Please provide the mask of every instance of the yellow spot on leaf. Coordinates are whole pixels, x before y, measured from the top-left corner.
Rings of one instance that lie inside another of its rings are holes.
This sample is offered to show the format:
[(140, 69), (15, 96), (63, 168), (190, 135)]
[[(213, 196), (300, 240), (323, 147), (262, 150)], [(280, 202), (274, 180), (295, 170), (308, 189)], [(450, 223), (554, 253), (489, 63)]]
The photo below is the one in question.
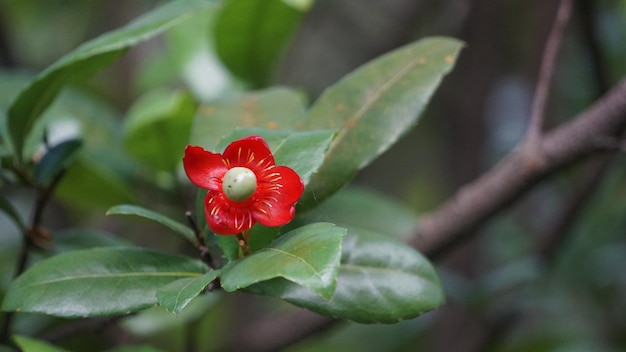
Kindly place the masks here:
[(424, 65), (428, 62), (427, 61), (425, 58), (420, 58), (418, 61), (419, 64)]
[(336, 110), (340, 112), (344, 110), (344, 105), (340, 103), (341, 104), (337, 104), (335, 108), (336, 108)]
[(354, 127), (355, 127), (358, 121), (357, 117), (352, 117), (346, 121), (346, 126), (349, 130), (350, 129)]
[(276, 122), (274, 121), (269, 121), (267, 124), (267, 128), (270, 129), (276, 129), (278, 126)]
[(452, 56), (448, 55), (446, 57), (445, 55), (444, 61), (449, 64), (453, 63), (454, 60)]

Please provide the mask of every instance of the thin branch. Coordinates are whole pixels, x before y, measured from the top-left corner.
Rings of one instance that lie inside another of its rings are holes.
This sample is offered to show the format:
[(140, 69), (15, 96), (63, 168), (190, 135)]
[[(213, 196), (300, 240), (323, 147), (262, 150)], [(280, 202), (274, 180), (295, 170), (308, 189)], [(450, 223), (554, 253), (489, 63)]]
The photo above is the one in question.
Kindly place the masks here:
[(526, 138), (529, 143), (536, 143), (540, 137), (544, 128), (546, 112), (546, 107), (550, 91), (551, 82), (554, 75), (555, 67), (560, 46), (563, 40), (564, 33), (571, 14), (572, 4), (573, 0), (561, 0), (557, 13), (555, 21), (545, 45), (543, 54), (533, 102), (531, 110), (530, 122)]
[(477, 180), (460, 189), (456, 195), (438, 209), (421, 217), (417, 228), (409, 242), (432, 258), (440, 255), (448, 248), (463, 239), (463, 234), (481, 225), (494, 214), (502, 210), (535, 184), (561, 168), (585, 157), (598, 150), (597, 139), (617, 136), (626, 124), (626, 78), (601, 99), (568, 123), (541, 137), (535, 145), (522, 144), (505, 159)]
[[(545, 233), (539, 237), (543, 239), (537, 250), (539, 257), (546, 261), (551, 260), (562, 244), (566, 240), (567, 236), (579, 215), (583, 212), (588, 201), (592, 196), (609, 168), (614, 153), (607, 153), (592, 161), (582, 172), (583, 176), (571, 187), (572, 191), (566, 198), (565, 206), (552, 223), (548, 225)], [(600, 96), (608, 90), (608, 79), (604, 65), (605, 61), (599, 43), (599, 38), (594, 21), (596, 14), (595, 2), (589, 0), (581, 0), (577, 2), (576, 14), (579, 19), (581, 41), (588, 55), (592, 69), (592, 80), (596, 92), (596, 96)], [(600, 139), (598, 142), (599, 148), (606, 147), (608, 151), (626, 151), (626, 145), (622, 139), (614, 137)]]
[(196, 222), (193, 217), (192, 211), (186, 211), (185, 216), (189, 225), (194, 232), (198, 244), (198, 248), (201, 260), (205, 263), (212, 269), (216, 269), (216, 264), (213, 259), (204, 238), (203, 233), (198, 226)]
[[(15, 279), (25, 271), (33, 247), (40, 245), (49, 238), (48, 232), (41, 228), (41, 222), (43, 217), (43, 213), (57, 185), (65, 174), (65, 170), (63, 170), (56, 175), (48, 186), (42, 189), (38, 189), (37, 196), (34, 206), (34, 213), (30, 227), (23, 232), (22, 237), (22, 246), (17, 261), (14, 276)], [(11, 329), (16, 312), (7, 312), (0, 328), (0, 344), (8, 344), (10, 339)]]

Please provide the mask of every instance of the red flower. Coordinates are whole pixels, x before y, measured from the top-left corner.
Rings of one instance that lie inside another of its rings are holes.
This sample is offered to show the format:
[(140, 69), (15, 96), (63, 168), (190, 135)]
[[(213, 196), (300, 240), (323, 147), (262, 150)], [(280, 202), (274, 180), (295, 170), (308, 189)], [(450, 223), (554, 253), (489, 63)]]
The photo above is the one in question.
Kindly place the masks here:
[(204, 203), (206, 219), (210, 229), (216, 234), (233, 235), (248, 230), (257, 222), (267, 226), (281, 226), (291, 221), (295, 213), (295, 204), (302, 194), (304, 189), (303, 182), (296, 172), (287, 166), (276, 166), (273, 156), (266, 142), (260, 136), (248, 136), (232, 143), (226, 147), (223, 154), (209, 152), (198, 146), (187, 146), (183, 160), (185, 171), (191, 182), (200, 187), (208, 190)]

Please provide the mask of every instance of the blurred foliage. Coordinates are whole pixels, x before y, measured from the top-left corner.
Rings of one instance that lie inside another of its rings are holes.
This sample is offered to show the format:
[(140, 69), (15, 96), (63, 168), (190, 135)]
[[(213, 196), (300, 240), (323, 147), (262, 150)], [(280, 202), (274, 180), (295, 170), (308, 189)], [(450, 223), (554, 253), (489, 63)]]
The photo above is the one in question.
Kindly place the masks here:
[[(449, 155), (478, 160), (476, 168), (483, 171), (514, 146), (523, 129), (546, 28), (551, 24), (553, 8), (547, 2), (531, 4), (520, 0), (505, 3), (397, 0), (384, 5), (376, 1), (275, 1), (266, 17), (260, 12), (261, 2), (230, 0), (218, 10), (205, 9), (145, 43), (132, 48), (122, 60), (99, 76), (64, 89), (39, 119), (24, 142), (24, 155), (43, 156), (43, 135), (51, 146), (76, 137), (84, 142), (56, 190), (52, 208), (45, 213), (44, 224), (55, 233), (48, 254), (98, 247), (143, 244), (186, 253), (184, 239), (164, 239), (163, 228), (132, 225), (119, 217), (104, 218), (104, 211), (115, 204), (136, 203), (182, 219), (181, 209), (194, 209), (196, 191), (184, 186), (180, 160), (186, 140), (212, 149), (235, 128), (263, 123), (267, 129), (292, 129), (284, 124), (306, 118), (307, 101), (315, 101), (321, 90), (373, 57), (420, 37), (443, 34), (457, 36), (468, 42), (460, 59), (479, 58), (471, 68), (475, 76), (454, 75), (445, 81), (441, 96), (432, 101), (423, 122), (356, 176), (360, 188), (346, 188), (295, 222), (314, 219), (404, 238), (415, 223), (415, 211), (430, 209), (458, 186), (451, 175), (465, 174)], [(539, 258), (535, 252), (542, 233), (562, 209), (583, 167), (574, 167), (557, 176), (488, 224), (476, 241), (468, 260), (437, 263), (450, 306), (462, 306), (473, 318), (466, 324), (507, 325), (505, 332), (490, 334), (483, 351), (618, 351), (626, 349), (626, 241), (626, 172), (624, 155), (617, 155), (605, 178), (553, 258)], [(10, 102), (35, 74), (88, 39), (111, 30), (163, 3), (159, 1), (35, 1), (0, 0), (0, 122), (4, 127)], [(229, 330), (241, 322), (234, 318), (244, 310), (289, 311), (293, 308), (268, 300), (250, 302), (213, 293), (197, 297), (177, 317), (156, 307), (122, 319), (119, 329), (140, 347), (110, 349), (117, 341), (112, 331), (102, 335), (87, 334), (62, 341), (59, 345), (66, 350), (171, 351), (193, 344), (199, 352), (217, 350), (229, 343)], [(444, 313), (431, 312), (421, 318), (386, 326), (345, 323), (291, 347), (288, 351), (402, 351), (427, 350), (437, 331), (453, 343), (459, 336), (441, 320)], [(579, 31), (576, 13), (561, 55), (551, 105), (550, 123), (564, 122), (596, 98), (589, 53)], [(595, 11), (588, 13), (597, 29), (606, 81), (612, 84), (625, 75), (626, 0), (605, 0), (593, 2)], [(4, 299), (21, 245), (18, 226), (0, 211), (0, 298)], [(71, 321), (30, 314), (16, 317), (16, 333), (36, 337), (70, 325)], [(17, 217), (30, 220), (33, 195), (28, 189), (10, 186), (12, 175), (0, 180), (0, 197), (12, 203)], [(480, 121), (467, 114), (465, 125), (446, 114), (450, 106), (474, 103), (480, 105)], [(473, 141), (448, 138), (479, 130), (487, 148), (474, 148)], [(235, 116), (219, 130), (202, 120), (218, 116)], [(37, 341), (22, 337), (18, 344), (25, 350), (42, 351)], [(123, 228), (130, 234), (125, 240), (113, 234)], [(3, 171), (9, 150), (0, 150)], [(477, 95), (483, 82), (488, 86), (482, 96)], [(2, 141), (8, 141), (7, 129), (2, 127)], [(40, 250), (32, 261), (46, 257)], [(276, 89), (275, 83), (294, 87)], [(384, 204), (382, 212), (371, 204)], [(281, 102), (280, 113), (271, 109)]]

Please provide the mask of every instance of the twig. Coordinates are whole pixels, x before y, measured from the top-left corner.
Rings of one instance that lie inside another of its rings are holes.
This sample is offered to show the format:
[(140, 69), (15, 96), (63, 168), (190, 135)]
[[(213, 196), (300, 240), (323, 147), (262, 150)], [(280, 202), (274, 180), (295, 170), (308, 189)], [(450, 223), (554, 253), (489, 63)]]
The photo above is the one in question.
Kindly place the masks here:
[[(543, 239), (537, 250), (538, 256), (548, 262), (554, 255), (560, 246), (566, 239), (569, 232), (575, 221), (583, 211), (587, 202), (592, 196), (609, 168), (614, 153), (608, 153), (592, 161), (586, 169), (583, 176), (571, 187), (573, 191), (565, 201), (565, 206), (554, 222), (548, 226), (546, 232), (539, 237)], [(594, 23), (595, 13), (595, 7), (593, 1), (587, 0), (581, 0), (577, 2), (577, 14), (581, 27), (581, 40), (587, 52), (591, 63), (593, 76), (591, 78), (595, 86), (596, 96), (600, 96), (608, 90), (608, 79), (604, 65), (604, 59), (600, 48), (598, 36)], [(599, 139), (598, 144), (599, 148), (605, 148), (609, 151), (626, 151), (626, 143), (618, 137), (608, 137)]]
[[(48, 235), (41, 227), (41, 222), (43, 217), (43, 213), (53, 192), (65, 173), (64, 169), (55, 176), (47, 187), (38, 190), (37, 196), (34, 207), (34, 213), (30, 227), (23, 232), (22, 237), (22, 247), (17, 260), (14, 278), (16, 278), (25, 271), (30, 255), (32, 248), (36, 245), (41, 245), (43, 241), (48, 240)], [(5, 316), (0, 332), (0, 344), (8, 344), (10, 339), (11, 328), (15, 314), (14, 312), (8, 312)]]
[(571, 12), (573, 0), (561, 0), (557, 13), (555, 21), (545, 45), (543, 54), (532, 106), (531, 111), (530, 121), (526, 137), (528, 143), (534, 144), (539, 140), (545, 124), (546, 108), (558, 53)]
[(194, 219), (191, 211), (186, 211), (185, 216), (188, 222), (196, 237), (201, 260), (205, 263), (212, 269), (216, 269), (216, 264), (213, 259), (204, 238), (203, 233), (198, 226)]
[(506, 158), (481, 177), (460, 189), (453, 198), (431, 213), (422, 215), (418, 227), (408, 242), (432, 258), (440, 255), (448, 248), (463, 239), (462, 234), (483, 224), (489, 217), (502, 210), (535, 184), (561, 168), (585, 157), (598, 150), (597, 138), (617, 136), (626, 124), (626, 78), (601, 99), (572, 120), (540, 138), (535, 146), (530, 147), (526, 144), (522, 144)]

